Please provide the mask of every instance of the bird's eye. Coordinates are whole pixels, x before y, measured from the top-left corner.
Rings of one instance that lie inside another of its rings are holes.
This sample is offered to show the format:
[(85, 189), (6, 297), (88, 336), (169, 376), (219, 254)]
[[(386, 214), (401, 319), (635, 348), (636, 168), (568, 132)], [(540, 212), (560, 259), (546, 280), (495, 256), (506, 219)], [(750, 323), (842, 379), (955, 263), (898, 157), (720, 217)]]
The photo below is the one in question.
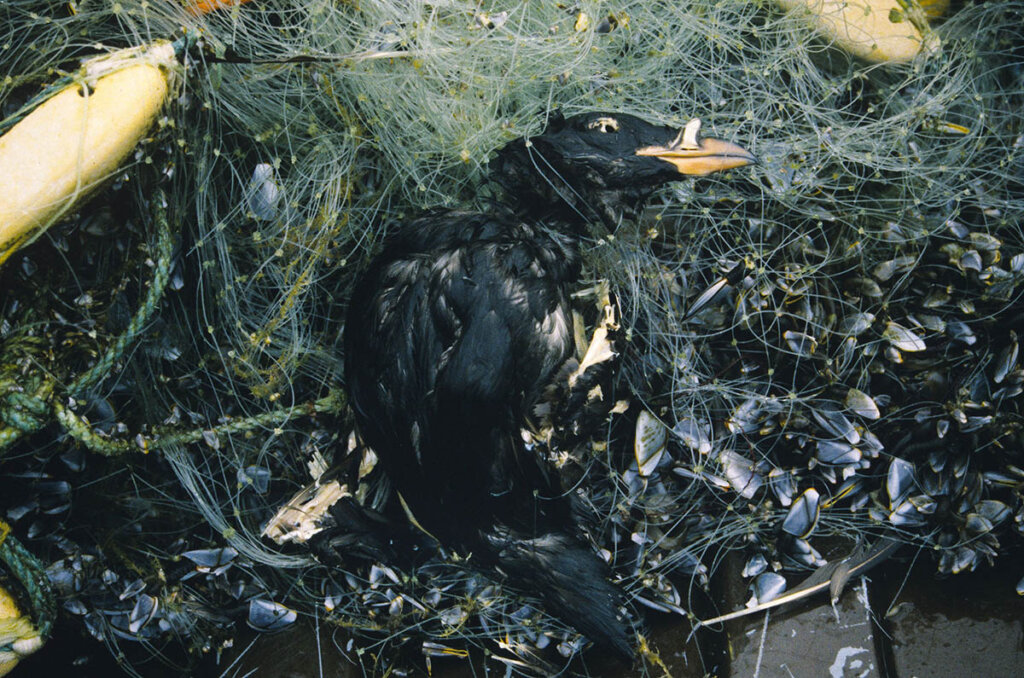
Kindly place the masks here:
[(617, 132), (619, 129), (619, 123), (615, 118), (607, 117), (601, 117), (592, 121), (587, 124), (587, 129), (594, 130), (604, 133)]

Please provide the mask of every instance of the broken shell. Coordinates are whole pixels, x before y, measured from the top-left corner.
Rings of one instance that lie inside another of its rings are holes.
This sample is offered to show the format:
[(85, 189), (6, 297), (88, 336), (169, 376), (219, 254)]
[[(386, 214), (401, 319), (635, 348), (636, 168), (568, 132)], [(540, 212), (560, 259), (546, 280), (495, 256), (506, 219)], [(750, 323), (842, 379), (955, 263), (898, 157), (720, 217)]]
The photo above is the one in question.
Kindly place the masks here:
[(748, 559), (741, 574), (745, 578), (753, 577), (762, 573), (768, 568), (768, 562), (764, 555), (759, 552)]
[(196, 564), (196, 571), (206, 573), (218, 574), (226, 570), (234, 559), (238, 556), (238, 551), (231, 547), (222, 547), (224, 548), (193, 550), (185, 552), (181, 555)]
[(856, 445), (861, 441), (861, 436), (850, 421), (830, 403), (825, 403), (819, 408), (811, 410), (812, 415), (816, 421), (837, 438), (843, 438), (852, 445)]
[(137, 633), (153, 619), (159, 609), (159, 602), (157, 598), (147, 595), (140, 595), (129, 617), (129, 631), (132, 633)]
[(769, 572), (765, 572), (757, 576), (752, 584), (751, 588), (753, 595), (749, 602), (745, 606), (750, 607), (768, 602), (776, 598), (786, 590), (786, 579), (777, 573)]
[(839, 441), (819, 440), (816, 446), (816, 457), (821, 463), (840, 466), (859, 462), (862, 456), (861, 451), (857, 448), (844, 442)]
[(638, 416), (635, 435), (634, 451), (638, 470), (641, 476), (648, 477), (654, 472), (664, 454), (667, 442), (667, 428), (655, 417), (644, 409)]
[(838, 333), (846, 336), (853, 337), (860, 335), (865, 331), (870, 328), (875, 319), (874, 314), (863, 312), (854, 314), (843, 319), (838, 328)]
[(788, 330), (782, 334), (793, 353), (801, 357), (811, 357), (817, 349), (818, 343), (817, 339), (812, 336), (804, 333)]
[(797, 490), (797, 480), (795, 472), (790, 470), (785, 470), (776, 468), (771, 470), (768, 476), (770, 487), (781, 505), (785, 507), (792, 505), (793, 497)]
[(890, 499), (890, 509), (901, 503), (915, 484), (915, 476), (914, 467), (911, 463), (899, 458), (893, 458), (888, 472), (886, 486), (888, 495)]
[(676, 424), (672, 431), (688, 448), (701, 454), (709, 454), (711, 451), (711, 442), (709, 437), (710, 425), (706, 422), (701, 422), (691, 419), (683, 419)]

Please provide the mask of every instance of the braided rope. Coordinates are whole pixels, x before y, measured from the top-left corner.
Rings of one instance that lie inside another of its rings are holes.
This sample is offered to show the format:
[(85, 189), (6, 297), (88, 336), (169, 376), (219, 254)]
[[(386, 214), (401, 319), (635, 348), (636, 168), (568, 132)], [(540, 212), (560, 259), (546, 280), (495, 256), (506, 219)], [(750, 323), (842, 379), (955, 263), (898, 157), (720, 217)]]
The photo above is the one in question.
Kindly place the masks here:
[(40, 636), (46, 639), (49, 635), (56, 617), (56, 601), (44, 565), (34, 556), (11, 534), (9, 525), (0, 519), (0, 559), (26, 592), (30, 603), (35, 624)]
[(172, 232), (167, 218), (166, 195), (159, 190), (153, 199), (153, 219), (156, 227), (157, 239), (155, 246), (155, 268), (153, 277), (143, 303), (131, 320), (128, 327), (107, 349), (102, 357), (88, 370), (75, 379), (68, 388), (68, 394), (74, 398), (96, 386), (111, 370), (114, 364), (122, 358), (128, 346), (136, 340), (159, 306), (168, 281), (172, 265), (173, 243)]
[(14, 444), (23, 434), (23, 432), (16, 428), (9, 426), (0, 427), (0, 452)]
[(114, 456), (132, 452), (146, 453), (172, 445), (188, 444), (201, 441), (211, 435), (221, 438), (287, 422), (297, 417), (324, 413), (338, 414), (344, 409), (346, 400), (342, 390), (331, 390), (326, 396), (315, 401), (276, 409), (262, 414), (236, 419), (208, 429), (199, 428), (180, 431), (156, 431), (149, 436), (137, 435), (134, 440), (112, 440), (97, 432), (83, 419), (59, 402), (54, 402), (53, 406), (57, 420), (69, 435), (93, 452), (107, 456)]
[[(133, 440), (112, 440), (94, 430), (84, 418), (71, 411), (65, 403), (97, 386), (124, 355), (129, 346), (138, 339), (158, 308), (166, 288), (172, 266), (173, 236), (167, 217), (165, 197), (161, 191), (153, 199), (153, 218), (157, 232), (154, 273), (143, 302), (126, 329), (106, 350), (100, 359), (89, 369), (74, 379), (62, 395), (54, 395), (54, 380), (8, 388), (7, 392), (0, 395), (0, 452), (12, 446), (22, 437), (39, 430), (53, 420), (57, 421), (70, 436), (93, 452), (109, 456), (133, 452), (146, 452), (170, 445), (198, 442), (212, 434), (218, 438), (270, 426), (276, 427), (298, 416), (341, 412), (345, 406), (345, 395), (339, 390), (332, 390), (324, 397), (312, 402), (280, 408), (254, 416), (236, 419), (205, 430), (201, 428), (184, 431), (157, 431), (148, 436), (139, 435)], [(44, 639), (49, 636), (56, 617), (56, 602), (43, 564), (10, 534), (10, 526), (0, 519), (0, 559), (27, 594), (38, 633)]]
[(254, 416), (236, 419), (208, 429), (197, 428), (184, 431), (159, 430), (147, 436), (137, 435), (134, 440), (113, 440), (94, 430), (89, 423), (66, 405), (67, 397), (76, 398), (98, 385), (124, 355), (129, 346), (138, 339), (158, 308), (166, 288), (172, 266), (173, 232), (168, 221), (165, 195), (159, 191), (153, 198), (153, 219), (157, 233), (154, 275), (142, 304), (131, 320), (125, 332), (109, 345), (103, 355), (92, 367), (72, 381), (66, 390), (65, 397), (51, 395), (54, 388), (51, 380), (32, 390), (20, 388), (4, 394), (6, 407), (0, 408), (0, 444), (0, 452), (8, 448), (24, 435), (37, 431), (55, 419), (71, 437), (93, 452), (108, 456), (140, 451), (144, 453), (170, 445), (200, 442), (211, 434), (219, 438), (270, 426), (275, 426), (300, 416), (322, 413), (338, 414), (345, 408), (345, 395), (339, 390), (332, 390), (324, 397), (312, 402), (284, 407)]
[[(172, 266), (173, 242), (173, 233), (167, 217), (166, 198), (162, 191), (158, 191), (152, 200), (153, 216), (156, 232), (154, 275), (142, 304), (129, 323), (128, 327), (106, 350), (101, 358), (89, 369), (77, 377), (67, 388), (66, 395), (75, 398), (93, 388), (112, 371), (114, 364), (123, 357), (127, 348), (137, 339), (156, 311), (166, 288)], [(55, 418), (59, 419), (55, 405), (61, 398), (51, 396), (54, 390), (54, 384), (51, 378), (39, 388), (30, 390), (21, 388), (4, 393), (4, 406), (0, 407), (0, 420), (6, 425), (0, 428), (0, 452), (11, 447), (21, 437), (38, 431)], [(84, 432), (80, 436), (89, 438)]]

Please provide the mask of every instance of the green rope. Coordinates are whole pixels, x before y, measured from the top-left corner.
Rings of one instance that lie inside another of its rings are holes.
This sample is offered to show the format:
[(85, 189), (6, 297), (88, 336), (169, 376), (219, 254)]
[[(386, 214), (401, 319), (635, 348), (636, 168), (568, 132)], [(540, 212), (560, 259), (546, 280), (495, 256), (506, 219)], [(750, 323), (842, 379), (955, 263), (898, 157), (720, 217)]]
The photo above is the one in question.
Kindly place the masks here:
[(41, 637), (45, 638), (49, 636), (56, 617), (56, 601), (44, 565), (9, 533), (10, 527), (0, 520), (0, 559), (26, 592), (31, 606), (35, 625)]
[(51, 415), (48, 403), (53, 387), (52, 380), (41, 383), (30, 377), (25, 377), (22, 384), (15, 386), (10, 382), (0, 382), (0, 421), (3, 425), (0, 429), (0, 452), (10, 447), (23, 436), (34, 432), (45, 426)]
[(71, 382), (63, 395), (50, 396), (54, 386), (51, 381), (27, 393), (25, 389), (12, 390), (2, 396), (7, 404), (0, 412), (0, 418), (6, 426), (0, 427), (0, 451), (10, 447), (22, 436), (39, 430), (54, 418), (70, 436), (94, 452), (108, 456), (140, 451), (147, 452), (169, 445), (194, 443), (211, 434), (219, 438), (280, 424), (299, 416), (321, 413), (340, 413), (345, 407), (345, 396), (337, 389), (315, 402), (276, 409), (265, 413), (235, 420), (207, 429), (193, 429), (186, 431), (158, 431), (148, 436), (139, 435), (133, 440), (112, 440), (94, 430), (86, 420), (69, 409), (65, 403), (70, 395), (73, 400), (98, 385), (124, 355), (130, 345), (137, 340), (158, 309), (167, 285), (172, 265), (173, 233), (167, 217), (166, 196), (159, 190), (152, 200), (154, 222), (156, 233), (154, 274), (142, 304), (130, 321), (126, 330), (111, 344), (93, 366)]
[(21, 434), (26, 434), (31, 433), (39, 429), (45, 422), (38, 417), (15, 408), (9, 408), (4, 411), (3, 418), (6, 423)]
[[(88, 370), (72, 381), (64, 394), (53, 395), (53, 380), (38, 384), (38, 388), (10, 390), (2, 395), (3, 406), (0, 410), (0, 452), (12, 446), (23, 436), (41, 430), (53, 417), (70, 436), (92, 451), (107, 456), (133, 452), (154, 450), (169, 445), (199, 442), (211, 434), (219, 438), (271, 426), (278, 426), (299, 416), (341, 412), (345, 406), (345, 395), (339, 390), (332, 390), (324, 397), (313, 402), (276, 409), (270, 412), (233, 420), (207, 430), (158, 431), (149, 436), (138, 435), (134, 440), (112, 440), (94, 430), (88, 422), (66, 406), (67, 396), (76, 397), (95, 387), (106, 376), (132, 343), (136, 341), (157, 310), (167, 285), (172, 264), (173, 236), (167, 217), (165, 196), (159, 191), (153, 200), (153, 218), (157, 232), (154, 275), (141, 306), (132, 318), (127, 328), (106, 350), (101, 358)], [(43, 638), (48, 637), (56, 616), (56, 603), (43, 564), (9, 534), (10, 527), (0, 520), (0, 558), (28, 595), (36, 627)]]
[(331, 390), (326, 396), (310, 403), (299, 404), (248, 417), (232, 420), (209, 429), (191, 429), (183, 431), (157, 431), (147, 436), (139, 435), (133, 440), (112, 440), (97, 432), (83, 419), (59, 402), (54, 402), (54, 410), (58, 421), (69, 435), (93, 452), (107, 456), (113, 456), (134, 452), (147, 452), (160, 449), (170, 445), (190, 444), (202, 441), (211, 434), (220, 438), (284, 423), (298, 417), (325, 413), (338, 414), (344, 409), (346, 401), (342, 390)]
[[(129, 323), (128, 328), (109, 346), (98, 361), (89, 369), (77, 377), (66, 389), (65, 395), (75, 398), (95, 387), (111, 372), (115, 363), (123, 357), (129, 345), (136, 341), (157, 310), (167, 285), (172, 266), (173, 242), (173, 233), (167, 217), (166, 198), (162, 191), (157, 191), (151, 202), (156, 233), (154, 274), (142, 304)], [(7, 449), (23, 436), (36, 432), (45, 426), (57, 413), (54, 405), (61, 397), (51, 397), (53, 385), (52, 379), (41, 387), (30, 392), (23, 389), (9, 391), (3, 395), (3, 406), (0, 410), (0, 419), (5, 425), (0, 430), (0, 452)]]
[(96, 386), (103, 378), (109, 374), (113, 366), (124, 354), (128, 346), (136, 340), (157, 309), (166, 287), (172, 266), (173, 242), (172, 232), (167, 218), (166, 205), (166, 196), (159, 190), (152, 200), (153, 208), (153, 218), (157, 233), (155, 265), (154, 275), (143, 303), (131, 320), (127, 329), (108, 347), (103, 356), (95, 365), (73, 381), (68, 388), (68, 394), (73, 397), (77, 397)]
[[(52, 419), (56, 420), (70, 436), (92, 451), (107, 456), (159, 449), (167, 445), (195, 443), (212, 434), (218, 438), (280, 424), (300, 416), (321, 413), (339, 414), (345, 407), (345, 396), (337, 389), (315, 402), (280, 408), (261, 414), (235, 420), (207, 429), (193, 429), (186, 431), (157, 431), (147, 436), (139, 435), (133, 440), (113, 440), (94, 430), (84, 418), (76, 414), (66, 405), (67, 397), (51, 396), (52, 382), (30, 392), (23, 390), (11, 391), (3, 395), (7, 406), (0, 411), (0, 417), (6, 426), (0, 427), (0, 451), (10, 447), (22, 436), (39, 430)], [(131, 344), (137, 340), (158, 309), (166, 287), (172, 266), (173, 232), (168, 221), (165, 195), (158, 191), (152, 201), (156, 233), (154, 274), (142, 304), (133, 317), (124, 333), (108, 346), (100, 359), (88, 370), (80, 375), (68, 386), (64, 396), (76, 398), (93, 388), (109, 374)]]
[(42, 416), (46, 414), (47, 410), (46, 405), (44, 400), (37, 397), (31, 396), (23, 392), (11, 392), (7, 397), (9, 402), (16, 407), (22, 408), (33, 415)]
[(0, 451), (6, 449), (15, 443), (23, 434), (23, 432), (16, 428), (8, 426), (0, 427)]

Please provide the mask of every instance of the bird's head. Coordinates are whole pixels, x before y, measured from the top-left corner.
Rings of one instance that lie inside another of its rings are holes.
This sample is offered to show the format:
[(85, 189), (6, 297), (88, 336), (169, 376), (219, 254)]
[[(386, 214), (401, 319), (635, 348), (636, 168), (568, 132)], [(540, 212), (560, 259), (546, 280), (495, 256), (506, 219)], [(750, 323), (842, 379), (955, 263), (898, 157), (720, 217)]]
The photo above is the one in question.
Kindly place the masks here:
[(493, 175), (525, 212), (536, 214), (553, 213), (568, 218), (599, 219), (612, 229), (621, 218), (634, 219), (643, 202), (657, 186), (668, 182), (744, 166), (755, 162), (755, 157), (745, 149), (726, 141), (700, 137), (700, 120), (693, 119), (682, 129), (652, 124), (632, 115), (605, 113), (587, 113), (566, 118), (556, 115), (542, 135), (516, 140), (503, 148), (492, 163)]

